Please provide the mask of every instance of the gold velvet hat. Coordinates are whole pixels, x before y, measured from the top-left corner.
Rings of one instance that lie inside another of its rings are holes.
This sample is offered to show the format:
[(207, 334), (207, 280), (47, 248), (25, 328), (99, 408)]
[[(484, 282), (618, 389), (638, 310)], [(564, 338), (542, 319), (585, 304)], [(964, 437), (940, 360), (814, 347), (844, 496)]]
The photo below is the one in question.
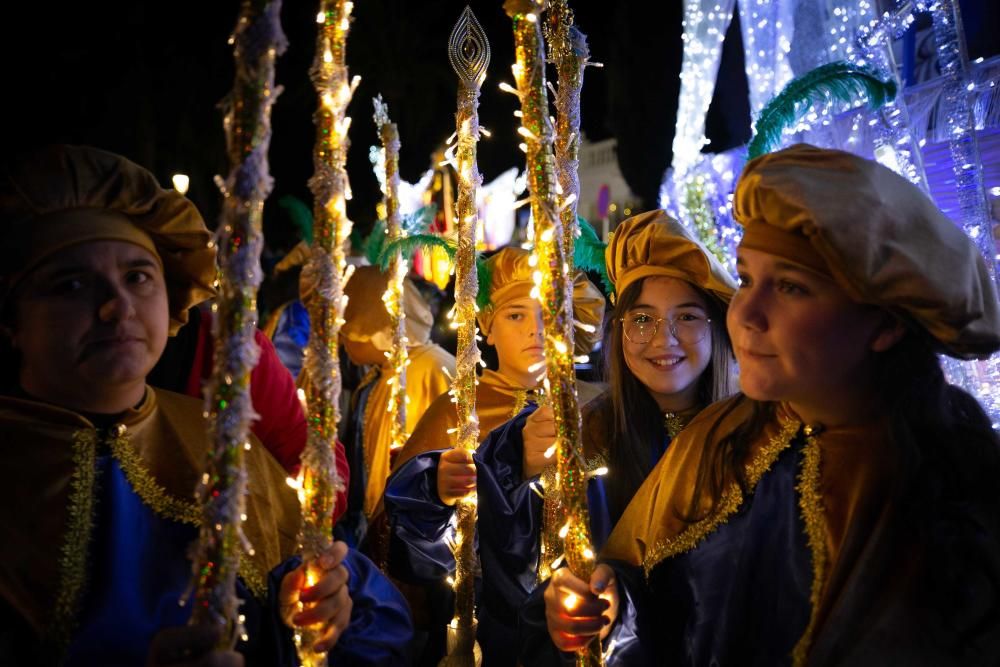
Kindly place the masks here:
[[(349, 298), (344, 314), (345, 322), (340, 331), (340, 335), (354, 342), (369, 342), (379, 350), (384, 352), (392, 349), (392, 324), (382, 298), (387, 289), (389, 275), (375, 266), (358, 266), (348, 281), (344, 291)], [(433, 315), (430, 307), (410, 279), (404, 279), (403, 305), (406, 333), (410, 346), (429, 342), (433, 323)]]
[(80, 243), (104, 240), (118, 240), (133, 243), (147, 249), (162, 262), (169, 300), (171, 335), (187, 321), (188, 308), (215, 295), (216, 249), (210, 243), (211, 235), (195, 205), (175, 191), (161, 188), (150, 172), (121, 156), (89, 147), (51, 146), (4, 162), (0, 169), (0, 306), (4, 303), (18, 282), (53, 253)]
[(621, 222), (614, 231), (605, 251), (605, 260), (608, 277), (618, 295), (639, 279), (654, 276), (662, 276), (684, 280), (714, 295), (724, 304), (728, 304), (736, 288), (735, 281), (718, 259), (699, 242), (685, 227), (661, 210), (654, 210), (631, 217)]
[[(496, 311), (508, 302), (529, 296), (534, 285), (532, 275), (534, 270), (529, 263), (531, 252), (521, 248), (509, 246), (500, 250), (485, 260), (489, 282), (489, 305), (481, 308), (477, 316), (480, 328), (484, 335), (489, 334)], [(600, 338), (605, 308), (605, 299), (599, 289), (589, 280), (584, 272), (580, 271), (575, 275), (573, 291), (574, 318), (582, 324), (591, 326), (595, 331), (589, 331), (576, 327), (574, 336), (576, 354), (588, 354)]]
[(995, 286), (976, 247), (959, 227), (949, 220), (924, 193), (906, 179), (878, 163), (844, 152), (800, 144), (754, 159), (746, 165), (737, 186), (734, 201), (734, 216), (746, 229), (741, 246), (777, 255), (831, 276), (854, 301), (883, 307), (920, 326), (936, 339), (945, 353), (958, 358), (984, 358), (1000, 348), (1000, 313)]

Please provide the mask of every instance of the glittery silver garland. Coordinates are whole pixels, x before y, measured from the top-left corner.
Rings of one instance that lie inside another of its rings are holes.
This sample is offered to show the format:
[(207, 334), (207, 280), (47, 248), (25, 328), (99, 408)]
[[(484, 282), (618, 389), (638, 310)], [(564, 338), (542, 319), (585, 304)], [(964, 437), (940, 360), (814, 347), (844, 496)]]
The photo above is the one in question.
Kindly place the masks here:
[[(876, 123), (874, 158), (879, 162), (900, 174), (922, 189), (926, 194), (930, 193), (921, 153), (913, 133), (909, 110), (903, 95), (899, 94), (896, 99), (886, 103), (878, 112), (881, 122)], [(885, 77), (892, 77), (896, 82), (897, 90), (902, 91), (904, 87), (899, 75), (892, 49), (892, 41), (901, 37), (912, 26), (914, 4), (908, 0), (899, 4), (894, 12), (884, 14), (881, 20), (873, 26), (863, 26), (859, 29), (856, 41), (857, 50), (853, 52), (853, 61), (859, 65), (871, 64)]]
[(279, 23), (281, 0), (272, 0), (259, 13), (249, 4), (243, 5), (233, 37), (236, 78), (233, 91), (224, 101), (227, 148), (231, 169), (222, 189), (225, 197), (217, 241), (220, 253), (220, 297), (213, 309), (214, 371), (204, 390), (212, 440), (206, 471), (195, 493), (202, 510), (198, 541), (192, 545), (194, 604), (190, 623), (217, 625), (223, 629), (220, 646), (231, 648), (241, 636), (245, 638), (235, 585), (241, 553), (254, 554), (243, 532), (247, 478), (243, 452), (249, 448), (249, 422), (258, 416), (251, 405), (250, 376), (260, 354), (254, 339), (257, 324), (256, 293), (261, 280), (260, 255), (263, 244), (262, 225), (263, 203), (274, 184), (268, 172), (267, 152), (271, 136), (270, 109), (281, 89), (274, 86), (274, 60), (288, 46)]

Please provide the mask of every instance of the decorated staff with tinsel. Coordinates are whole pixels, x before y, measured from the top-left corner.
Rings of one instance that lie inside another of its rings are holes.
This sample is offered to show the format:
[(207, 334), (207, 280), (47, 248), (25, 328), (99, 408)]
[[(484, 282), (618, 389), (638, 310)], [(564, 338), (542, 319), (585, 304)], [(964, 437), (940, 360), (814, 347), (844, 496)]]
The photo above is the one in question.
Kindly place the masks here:
[(275, 57), (288, 46), (279, 21), (281, 1), (268, 2), (243, 3), (231, 42), (234, 48), (236, 79), (233, 90), (223, 102), (230, 173), (226, 181), (218, 180), (224, 196), (218, 239), (220, 272), (218, 297), (214, 305), (214, 371), (204, 389), (214, 445), (206, 461), (206, 471), (197, 492), (202, 514), (199, 538), (192, 548), (194, 583), (192, 625), (217, 625), (224, 629), (221, 647), (232, 647), (244, 628), (234, 585), (241, 552), (254, 550), (241, 532), (247, 488), (243, 462), (253, 411), (250, 393), (250, 375), (260, 353), (253, 336), (257, 325), (256, 295), (261, 278), (260, 253), (263, 246), (262, 222), (263, 206), (272, 186), (267, 159), (271, 133), (270, 109), (281, 89), (274, 86)]
[[(229, 628), (211, 620), (187, 627), (193, 604), (178, 605), (190, 583), (189, 545), (196, 539), (204, 516), (192, 498), (196, 486), (206, 482), (205, 462), (212, 448), (202, 400), (146, 386), (144, 377), (160, 356), (167, 338), (184, 324), (190, 307), (214, 296), (216, 245), (195, 207), (175, 191), (161, 189), (152, 174), (122, 157), (87, 147), (53, 147), (9, 160), (0, 171), (0, 212), (5, 223), (0, 233), (0, 304), (5, 315), (0, 398), (0, 427), (9, 446), (4, 459), (20, 480), (0, 487), (7, 514), (0, 527), (4, 545), (0, 594), (11, 632), (3, 653), (14, 664), (114, 664), (172, 664), (202, 660), (241, 661), (231, 650)], [(251, 664), (296, 665), (292, 628), (310, 624), (322, 634), (320, 649), (348, 663), (403, 662), (402, 646), (411, 631), (405, 604), (382, 574), (352, 553), (337, 567), (338, 552), (324, 556), (324, 575), (308, 590), (295, 550), (300, 510), (283, 470), (251, 433), (243, 456), (248, 490), (241, 523), (252, 550), (233, 545), (239, 557), (234, 587), (246, 633), (234, 646)]]
[[(349, 0), (321, 0), (316, 19), (318, 26), (314, 61), (310, 74), (320, 102), (314, 116), (317, 132), (314, 153), (315, 172), (309, 184), (314, 198), (314, 226), (310, 257), (303, 271), (305, 279), (317, 287), (304, 299), (310, 322), (310, 337), (304, 361), (305, 387), (309, 431), (300, 474), (296, 483), (302, 508), (301, 546), (308, 573), (307, 585), (312, 585), (319, 567), (319, 558), (332, 544), (332, 519), (335, 495), (343, 486), (335, 465), (335, 442), (340, 416), (339, 407), (341, 380), (337, 353), (338, 337), (345, 305), (344, 284), (351, 277), (346, 267), (344, 246), (351, 232), (351, 221), (347, 218), (345, 201), (350, 189), (346, 167), (349, 121), (345, 111), (359, 80), (350, 81), (346, 63), (346, 45), (353, 5)], [(326, 656), (315, 649), (321, 638), (317, 629), (308, 629), (296, 635), (300, 661), (307, 667), (326, 663)]]
[[(434, 608), (449, 609), (447, 589), (440, 584), (455, 571), (455, 558), (448, 544), (452, 536), (456, 501), (479, 489), (479, 513), (491, 522), (503, 519), (483, 512), (483, 484), (496, 484), (493, 476), (477, 477), (476, 472), (486, 466), (480, 455), (486, 443), (508, 428), (504, 424), (538, 403), (544, 364), (540, 304), (531, 294), (534, 287), (529, 251), (509, 246), (478, 262), (478, 323), (486, 344), (494, 347), (498, 362), (496, 369), (484, 369), (474, 388), (479, 427), (478, 451), (472, 458), (458, 448), (441, 450), (442, 445), (455, 440), (459, 414), (453, 394), (441, 396), (428, 407), (398, 458), (386, 487), (384, 500), (391, 527), (390, 574), (405, 582), (423, 587)], [(511, 615), (517, 608), (491, 608), (491, 600), (522, 598), (533, 585), (534, 571), (524, 581), (506, 576), (483, 583), (483, 590), (500, 591), (502, 595), (485, 597), (480, 605), (479, 640), (487, 660), (513, 664), (514, 638), (512, 625), (496, 621)], [(575, 277), (573, 302), (575, 319), (587, 325), (590, 333), (576, 337), (577, 353), (589, 353), (599, 336), (606, 300), (582, 272)], [(543, 451), (554, 443), (551, 437), (545, 447), (532, 453), (530, 461), (517, 460), (517, 467), (541, 468), (547, 460)], [(579, 381), (580, 401), (584, 404), (599, 395), (600, 386)], [(480, 559), (496, 560), (484, 552), (483, 530), (495, 531), (503, 527), (480, 525)], [(428, 647), (432, 658), (441, 657), (442, 641)], [(436, 237), (429, 241), (454, 253), (454, 246)], [(430, 619), (432, 633), (436, 622), (448, 623), (450, 614), (445, 619)], [(531, 540), (524, 552), (530, 560)], [(523, 492), (537, 498), (526, 485)], [(535, 470), (529, 480), (538, 480)]]
[[(534, 252), (536, 295), (542, 305), (546, 367), (545, 387), (552, 410), (555, 461), (554, 484), (564, 519), (564, 530), (560, 531), (565, 559), (569, 567), (580, 576), (589, 576), (594, 564), (586, 497), (586, 466), (580, 447), (580, 412), (576, 394), (573, 352), (574, 329), (568, 304), (569, 291), (572, 233), (565, 232), (559, 214), (562, 208), (572, 204), (574, 196), (560, 196), (561, 189), (555, 178), (552, 149), (552, 125), (549, 115), (545, 78), (545, 57), (539, 20), (545, 4), (542, 0), (506, 0), (504, 7), (513, 24), (516, 60), (512, 68), (517, 87), (515, 93), (520, 99), (522, 124), (518, 131), (524, 138), (535, 242)], [(600, 647), (595, 642), (579, 655), (578, 664), (601, 664)]]
[[(1000, 602), (997, 587), (981, 585), (1000, 571), (1000, 509), (993, 483), (1000, 470), (1000, 442), (981, 406), (967, 393), (945, 382), (935, 353), (964, 358), (982, 358), (1000, 349), (1000, 308), (991, 278), (974, 245), (913, 184), (883, 166), (847, 153), (799, 144), (750, 161), (735, 191), (734, 211), (744, 230), (738, 256), (741, 286), (730, 304), (727, 323), (739, 366), (742, 395), (709, 407), (676, 439), (630, 503), (601, 554), (611, 564), (598, 566), (597, 580), (618, 582), (610, 591), (611, 639), (619, 638), (620, 664), (885, 664), (985, 664), (1000, 650), (1000, 621), (992, 611)], [(556, 597), (546, 599), (550, 633), (557, 646), (583, 641), (600, 631), (598, 601), (575, 581), (589, 611), (566, 618)]]
[[(407, 340), (405, 329), (405, 313), (402, 306), (403, 285), (408, 269), (408, 259), (399, 252), (389, 259), (387, 270), (389, 278), (387, 289), (382, 298), (390, 318), (393, 335), (388, 360), (393, 375), (387, 381), (391, 388), (386, 410), (391, 421), (389, 453), (401, 448), (405, 443), (408, 434), (406, 430), (407, 412), (406, 392)], [(379, 97), (374, 100), (375, 112), (374, 117), (382, 145), (384, 182), (383, 190), (386, 213), (385, 235), (386, 242), (390, 243), (405, 236), (399, 209), (399, 164), (400, 142), (397, 125), (390, 121), (387, 105)]]

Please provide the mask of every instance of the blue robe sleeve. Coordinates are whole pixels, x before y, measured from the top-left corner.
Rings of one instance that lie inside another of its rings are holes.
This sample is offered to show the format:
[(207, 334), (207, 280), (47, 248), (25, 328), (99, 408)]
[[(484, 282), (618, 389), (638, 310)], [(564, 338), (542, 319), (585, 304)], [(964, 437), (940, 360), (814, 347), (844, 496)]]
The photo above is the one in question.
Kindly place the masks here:
[(454, 557), (448, 544), (454, 533), (453, 517), (455, 510), (440, 501), (436, 488), (438, 463), (443, 450), (421, 453), (406, 462), (388, 478), (384, 494), (384, 505), (390, 523), (389, 570), (392, 575), (407, 583), (420, 584), (439, 582), (455, 569)]
[[(329, 663), (337, 665), (359, 665), (385, 667), (409, 664), (409, 647), (414, 634), (408, 604), (392, 583), (364, 556), (352, 548), (343, 562), (349, 573), (348, 588), (353, 602), (350, 624), (329, 654)], [(298, 664), (291, 631), (280, 617), (278, 595), (282, 578), (301, 564), (301, 559), (296, 556), (274, 569), (269, 576), (268, 606), (271, 612), (268, 621), (257, 626), (257, 638), (253, 650), (245, 651), (248, 667)], [(256, 620), (248, 616), (248, 625)]]

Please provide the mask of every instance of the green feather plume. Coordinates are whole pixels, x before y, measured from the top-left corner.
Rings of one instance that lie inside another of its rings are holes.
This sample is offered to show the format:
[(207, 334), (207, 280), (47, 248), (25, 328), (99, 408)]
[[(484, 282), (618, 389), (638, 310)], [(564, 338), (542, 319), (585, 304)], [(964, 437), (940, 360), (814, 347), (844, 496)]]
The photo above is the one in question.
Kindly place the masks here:
[(299, 231), (301, 239), (311, 246), (313, 237), (313, 218), (312, 213), (308, 206), (298, 198), (291, 195), (285, 195), (278, 200), (279, 206), (286, 210), (294, 225)]
[[(377, 265), (383, 270), (387, 270), (393, 256), (397, 251), (405, 257), (410, 257), (417, 249), (430, 249), (435, 247), (443, 249), (451, 262), (455, 261), (457, 250), (455, 243), (439, 235), (431, 233), (420, 233), (398, 239), (390, 243), (384, 245), (379, 256), (372, 263)], [(492, 278), (492, 274), (486, 261), (477, 252), (475, 260), (478, 284), (478, 291), (476, 297), (476, 304), (481, 310), (489, 305), (489, 297)]]
[(476, 304), (480, 309), (484, 309), (490, 305), (490, 295), (492, 279), (492, 272), (486, 261), (477, 254), (475, 262), (477, 271), (478, 289), (476, 297)]
[(412, 236), (402, 237), (392, 242), (385, 244), (375, 263), (383, 270), (387, 270), (393, 257), (398, 252), (404, 257), (409, 258), (417, 249), (428, 249), (434, 247), (442, 248), (448, 255), (450, 260), (454, 261), (457, 248), (453, 243), (437, 234), (417, 234)]
[[(385, 254), (387, 245), (385, 232), (387, 223), (385, 219), (380, 219), (373, 226), (372, 230), (364, 240), (357, 243), (361, 248), (364, 255), (372, 265), (381, 265), (381, 258)], [(412, 237), (425, 234), (434, 220), (437, 210), (436, 205), (427, 205), (410, 214), (402, 216), (401, 227), (408, 236)], [(352, 243), (355, 239), (352, 231)]]
[(598, 273), (601, 278), (606, 294), (611, 294), (615, 291), (607, 273), (605, 255), (607, 244), (601, 241), (595, 230), (585, 219), (578, 217), (578, 227), (581, 235), (576, 239), (574, 246), (573, 260), (575, 265), (580, 268)]
[(756, 122), (756, 132), (748, 147), (749, 159), (768, 153), (778, 146), (784, 129), (793, 125), (811, 107), (832, 99), (848, 103), (855, 102), (863, 95), (867, 96), (869, 105), (872, 110), (878, 109), (894, 98), (897, 91), (895, 81), (882, 81), (875, 71), (843, 61), (836, 61), (816, 68), (793, 80), (763, 108)]
[(378, 265), (383, 254), (387, 243), (386, 238), (386, 221), (383, 219), (375, 222), (370, 232), (361, 245), (362, 253), (372, 265)]

